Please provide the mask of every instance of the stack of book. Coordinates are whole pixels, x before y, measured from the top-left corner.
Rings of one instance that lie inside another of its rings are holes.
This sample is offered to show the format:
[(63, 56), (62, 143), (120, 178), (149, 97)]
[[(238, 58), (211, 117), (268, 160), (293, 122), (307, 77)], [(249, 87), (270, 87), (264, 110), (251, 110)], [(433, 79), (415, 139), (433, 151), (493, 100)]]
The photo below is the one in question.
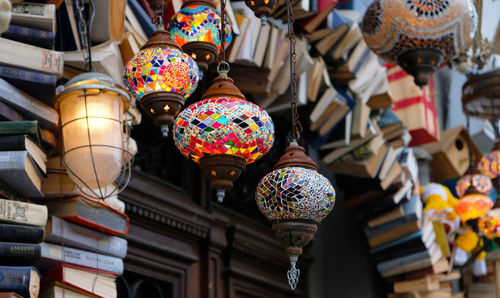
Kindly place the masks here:
[[(127, 249), (127, 241), (119, 236), (126, 235), (128, 228), (128, 217), (123, 213), (125, 204), (115, 196), (102, 201), (94, 200), (83, 196), (60, 162), (61, 141), (57, 136), (59, 117), (54, 105), (56, 86), (85, 71), (84, 50), (86, 46), (79, 31), (80, 15), (74, 0), (57, 1), (13, 1), (12, 21), (7, 30), (0, 37), (0, 138), (0, 289), (3, 297), (48, 297), (117, 297), (115, 278), (123, 272), (123, 262)], [(147, 1), (138, 0), (120, 1), (103, 0), (95, 3), (96, 11), (92, 36), (92, 50), (93, 70), (109, 75), (120, 82), (124, 63), (137, 53), (147, 39), (155, 29), (149, 18)], [(141, 122), (141, 115), (133, 103), (125, 118), (131, 126)], [(173, 0), (169, 5), (181, 6)]]

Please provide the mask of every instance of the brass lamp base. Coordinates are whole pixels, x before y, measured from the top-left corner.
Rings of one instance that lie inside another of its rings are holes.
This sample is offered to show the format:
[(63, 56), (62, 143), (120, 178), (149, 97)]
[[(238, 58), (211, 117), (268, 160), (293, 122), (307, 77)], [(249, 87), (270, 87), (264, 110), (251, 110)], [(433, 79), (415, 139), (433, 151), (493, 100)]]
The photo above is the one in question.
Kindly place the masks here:
[(184, 97), (178, 93), (174, 93), (161, 91), (144, 95), (141, 100), (141, 105), (147, 115), (153, 119), (155, 125), (162, 127), (162, 131), (164, 131), (164, 127), (166, 127), (173, 124), (175, 116), (178, 114), (184, 104)]
[(224, 190), (231, 189), (235, 180), (239, 178), (246, 165), (245, 159), (236, 156), (221, 154), (219, 155), (207, 155), (201, 158), (199, 162), (200, 164), (200, 168), (204, 174), (210, 181), (210, 188), (218, 190), (217, 196), (220, 203), (224, 197)]
[(208, 70), (209, 65), (214, 64), (217, 58), (218, 51), (216, 46), (210, 43), (206, 42), (200, 42), (191, 42), (187, 43), (182, 47), (183, 51), (190, 55), (196, 62), (200, 71), (205, 72)]
[(417, 50), (414, 50), (404, 53), (398, 57), (398, 63), (406, 72), (414, 77), (415, 84), (421, 87), (425, 86), (428, 82), (430, 76), (444, 60), (443, 54), (440, 51), (428, 49), (421, 49)]
[(297, 255), (297, 256), (302, 254), (302, 248), (310, 242), (314, 235), (317, 230), (317, 224), (310, 222), (311, 223), (289, 220), (291, 221), (282, 221), (274, 223), (272, 227), (278, 239), (284, 248), (286, 253), (290, 255)]

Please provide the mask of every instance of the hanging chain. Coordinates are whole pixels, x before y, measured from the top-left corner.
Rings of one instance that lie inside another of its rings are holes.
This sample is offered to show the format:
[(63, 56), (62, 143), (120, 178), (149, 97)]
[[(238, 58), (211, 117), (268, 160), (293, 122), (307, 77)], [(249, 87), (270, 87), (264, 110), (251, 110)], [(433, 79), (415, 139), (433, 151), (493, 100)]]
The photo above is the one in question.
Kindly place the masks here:
[(220, 24), (221, 26), (220, 30), (221, 48), (218, 58), (218, 63), (222, 63), (226, 61), (225, 52), (226, 34), (225, 30), (227, 25), (226, 12), (226, 0), (221, 0), (221, 20)]
[(287, 0), (288, 27), (289, 34), (290, 72), (290, 79), (292, 100), (291, 105), (292, 127), (291, 135), (292, 140), (298, 141), (300, 137), (300, 133), (302, 132), (302, 128), (299, 120), (298, 109), (297, 86), (296, 61), (297, 60), (296, 49), (296, 39), (293, 26), (294, 24), (294, 14), (292, 5), (290, 0)]
[(148, 1), (151, 9), (155, 12), (155, 15), (153, 19), (152, 17), (151, 23), (156, 24), (157, 30), (165, 29), (163, 16), (164, 12), (164, 1), (162, 0), (156, 0), (154, 1)]
[(76, 8), (78, 12), (79, 23), (78, 24), (79, 36), (81, 47), (83, 58), (86, 62), (86, 69), (89, 73), (92, 68), (91, 53), (91, 43), (89, 39), (89, 27), (86, 20), (84, 16), (84, 12), (85, 8), (84, 5), (83, 0), (76, 0), (75, 2)]

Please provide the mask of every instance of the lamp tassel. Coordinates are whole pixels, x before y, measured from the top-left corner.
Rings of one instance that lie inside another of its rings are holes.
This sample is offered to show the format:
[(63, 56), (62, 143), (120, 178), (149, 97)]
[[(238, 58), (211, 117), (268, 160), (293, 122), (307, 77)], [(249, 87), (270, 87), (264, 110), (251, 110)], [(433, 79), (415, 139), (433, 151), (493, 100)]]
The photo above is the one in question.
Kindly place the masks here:
[(289, 257), (291, 265), (291, 269), (287, 271), (288, 282), (292, 290), (295, 290), (297, 285), (299, 281), (300, 273), (300, 269), (296, 269), (296, 263), (298, 260), (298, 255), (290, 254)]

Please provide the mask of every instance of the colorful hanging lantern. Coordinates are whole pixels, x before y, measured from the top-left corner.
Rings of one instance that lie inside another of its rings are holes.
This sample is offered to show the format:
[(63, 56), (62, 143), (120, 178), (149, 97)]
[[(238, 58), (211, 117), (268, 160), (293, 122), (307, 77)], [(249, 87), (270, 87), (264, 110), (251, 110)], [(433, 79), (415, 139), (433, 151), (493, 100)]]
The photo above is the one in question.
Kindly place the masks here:
[(273, 225), (274, 230), (290, 259), (292, 269), (288, 271), (289, 284), (294, 290), (297, 284), (300, 272), (296, 267), (298, 256), (302, 254), (302, 248), (308, 244), (317, 230), (317, 226), (330, 212), (333, 208), (335, 203), (335, 191), (329, 180), (317, 172), (318, 166), (305, 153), (304, 148), (299, 146), (296, 142), (292, 142), (284, 154), (276, 164), (273, 171), (262, 178), (257, 187), (255, 198), (259, 209)]
[(266, 24), (267, 22), (267, 18), (272, 15), (271, 14), (278, 2), (277, 0), (245, 0), (245, 4), (253, 11), (256, 17), (261, 18), (262, 24)]
[(471, 0), (440, 1), (424, 0), (412, 0), (408, 1), (392, 0), (374, 0), (367, 10), (362, 21), (362, 32), (367, 45), (377, 54), (387, 60), (399, 64), (405, 71), (413, 76), (416, 84), (420, 86), (426, 85), (429, 77), (441, 63), (454, 58), (461, 52), (466, 49), (473, 39), (477, 25), (477, 13)]
[(196, 89), (199, 79), (199, 73), (198, 66), (192, 58), (181, 50), (179, 46), (171, 39), (170, 32), (161, 29), (163, 25), (160, 18), (158, 29), (141, 49), (126, 65), (123, 77), (124, 83), (130, 91), (137, 99), (146, 113), (154, 120), (155, 125), (160, 126), (163, 136), (168, 136), (168, 126), (173, 124), (174, 118), (179, 112), (183, 106), (185, 101)]
[(478, 224), (478, 228), (480, 232), (484, 234), (487, 238), (492, 239), (494, 239), (500, 237), (500, 214), (499, 216), (500, 209), (494, 209), (490, 211), (485, 215), (479, 219)]
[(245, 166), (259, 159), (269, 151), (274, 141), (274, 126), (271, 118), (265, 111), (256, 105), (247, 101), (243, 95), (234, 84), (232, 79), (227, 76), (228, 71), (219, 71), (219, 76), (215, 79), (213, 84), (206, 92), (200, 101), (184, 109), (176, 119), (174, 127), (174, 138), (175, 144), (182, 154), (200, 164), (200, 168), (210, 181), (211, 187), (218, 190), (217, 196), (220, 202), (224, 196), (224, 190), (232, 188), (234, 181), (239, 177)]
[(493, 203), (491, 199), (487, 196), (479, 193), (471, 186), (467, 191), (465, 196), (461, 198), (457, 204), (454, 209), (459, 216), (462, 222), (466, 222), (470, 220), (474, 220), (484, 215), (493, 207)]
[(459, 179), (456, 185), (456, 191), (458, 196), (461, 197), (465, 195), (465, 193), (470, 186), (473, 186), (480, 193), (484, 195), (488, 195), (493, 187), (490, 178), (487, 176), (482, 174), (476, 166), (471, 166), (467, 171), (464, 176)]
[[(211, 1), (207, 0), (189, 0), (183, 4), (180, 11), (172, 17), (168, 25), (172, 37), (180, 47), (196, 61), (201, 71), (204, 72), (208, 70), (208, 66), (214, 63), (218, 54), (221, 51), (222, 45), (220, 30), (221, 26), (221, 17)], [(225, 41), (224, 48), (226, 49), (230, 44), (232, 40), (232, 30), (230, 24), (226, 21), (225, 32)]]

